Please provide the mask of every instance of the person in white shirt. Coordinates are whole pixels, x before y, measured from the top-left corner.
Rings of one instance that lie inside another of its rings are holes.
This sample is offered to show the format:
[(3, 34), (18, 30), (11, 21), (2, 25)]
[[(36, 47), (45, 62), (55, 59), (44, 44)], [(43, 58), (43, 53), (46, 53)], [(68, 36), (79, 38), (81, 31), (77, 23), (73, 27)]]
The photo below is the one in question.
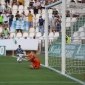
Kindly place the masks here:
[(3, 16), (3, 20), (4, 24), (8, 24), (8, 15), (9, 15), (6, 11), (1, 15)]
[(40, 2), (41, 8), (41, 12), (42, 14), (42, 9), (45, 9), (45, 0), (41, 0)]
[(21, 19), (25, 21), (26, 21), (26, 16), (24, 10), (21, 15)]
[(37, 13), (38, 15), (38, 8), (39, 10), (41, 6), (40, 5), (40, 1), (35, 0), (34, 5), (33, 3), (34, 10), (35, 17)]

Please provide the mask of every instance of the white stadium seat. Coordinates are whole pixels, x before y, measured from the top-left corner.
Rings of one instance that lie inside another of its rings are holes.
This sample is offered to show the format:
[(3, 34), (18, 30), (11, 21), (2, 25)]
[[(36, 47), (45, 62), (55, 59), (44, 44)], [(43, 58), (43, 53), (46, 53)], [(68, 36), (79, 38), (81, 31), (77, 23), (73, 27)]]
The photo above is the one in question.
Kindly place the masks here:
[(22, 37), (22, 32), (21, 34), (20, 32), (16, 34), (17, 39), (18, 38)]
[(1, 26), (0, 28), (0, 32), (1, 34), (3, 30)]
[(24, 32), (23, 35), (23, 37), (28, 37), (28, 33), (26, 32)]
[(35, 38), (40, 38), (42, 36), (41, 32), (37, 32), (35, 36), (37, 37)]
[(36, 33), (32, 32), (30, 33), (29, 34), (29, 38), (33, 39), (33, 38), (35, 34)]
[(79, 36), (79, 32), (74, 32), (73, 37), (75, 37)]
[(80, 37), (85, 37), (85, 32), (80, 32)]
[(35, 32), (35, 27), (34, 29), (33, 27), (29, 29), (30, 34), (31, 32)]
[(81, 32), (85, 31), (85, 28), (84, 27), (80, 27), (78, 31)]

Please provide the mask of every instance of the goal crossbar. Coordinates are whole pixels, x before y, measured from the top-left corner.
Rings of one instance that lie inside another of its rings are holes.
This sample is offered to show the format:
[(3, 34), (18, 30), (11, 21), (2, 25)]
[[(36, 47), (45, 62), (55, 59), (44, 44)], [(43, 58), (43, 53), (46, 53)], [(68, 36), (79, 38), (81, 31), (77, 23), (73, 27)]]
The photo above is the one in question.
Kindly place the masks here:
[(45, 8), (49, 8), (59, 4), (62, 3), (62, 0), (60, 0), (56, 2), (49, 5), (45, 6)]

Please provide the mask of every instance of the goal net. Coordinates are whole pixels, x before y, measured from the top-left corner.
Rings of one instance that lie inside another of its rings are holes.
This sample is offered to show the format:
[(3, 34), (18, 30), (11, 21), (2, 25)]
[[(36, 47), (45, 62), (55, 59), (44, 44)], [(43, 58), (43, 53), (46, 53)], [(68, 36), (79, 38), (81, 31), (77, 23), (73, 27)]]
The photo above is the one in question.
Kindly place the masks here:
[[(65, 26), (66, 26), (65, 29), (66, 33), (65, 31), (65, 39), (66, 43), (65, 46), (65, 73), (72, 74), (74, 74), (85, 73), (85, 3), (81, 2), (76, 2), (78, 1), (74, 0), (74, 2), (70, 2), (70, 0), (66, 0), (66, 8), (65, 13), (66, 11)], [(57, 29), (59, 29), (58, 25), (58, 21), (57, 20), (55, 27), (56, 25), (56, 29), (57, 30), (53, 31), (54, 35), (57, 33), (59, 33), (59, 37), (57, 34), (57, 36), (53, 36), (53, 40), (49, 38), (50, 44), (49, 43), (48, 58), (48, 66), (52, 67), (56, 69), (61, 70), (61, 68), (64, 68), (60, 66), (62, 66), (62, 31), (63, 33), (62, 28), (63, 24), (62, 23), (62, 3), (60, 4), (58, 4), (52, 7), (51, 8), (51, 9), (56, 8), (56, 9), (58, 12), (58, 14), (57, 14), (61, 20), (61, 24), (60, 22), (61, 28), (61, 32)]]

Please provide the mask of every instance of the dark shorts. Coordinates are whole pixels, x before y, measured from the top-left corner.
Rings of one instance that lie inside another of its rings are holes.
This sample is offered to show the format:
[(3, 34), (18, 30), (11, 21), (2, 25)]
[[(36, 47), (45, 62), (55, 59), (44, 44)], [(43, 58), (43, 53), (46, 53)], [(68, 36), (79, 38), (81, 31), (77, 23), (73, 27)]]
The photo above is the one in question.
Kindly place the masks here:
[(1, 12), (0, 12), (1, 15), (3, 13)]
[(5, 3), (10, 3), (10, 0), (5, 0)]
[(38, 14), (38, 9), (34, 8), (34, 14)]
[(0, 22), (0, 25), (2, 25), (2, 22)]
[(61, 31), (61, 24), (57, 24), (57, 28), (56, 31), (59, 32)]

